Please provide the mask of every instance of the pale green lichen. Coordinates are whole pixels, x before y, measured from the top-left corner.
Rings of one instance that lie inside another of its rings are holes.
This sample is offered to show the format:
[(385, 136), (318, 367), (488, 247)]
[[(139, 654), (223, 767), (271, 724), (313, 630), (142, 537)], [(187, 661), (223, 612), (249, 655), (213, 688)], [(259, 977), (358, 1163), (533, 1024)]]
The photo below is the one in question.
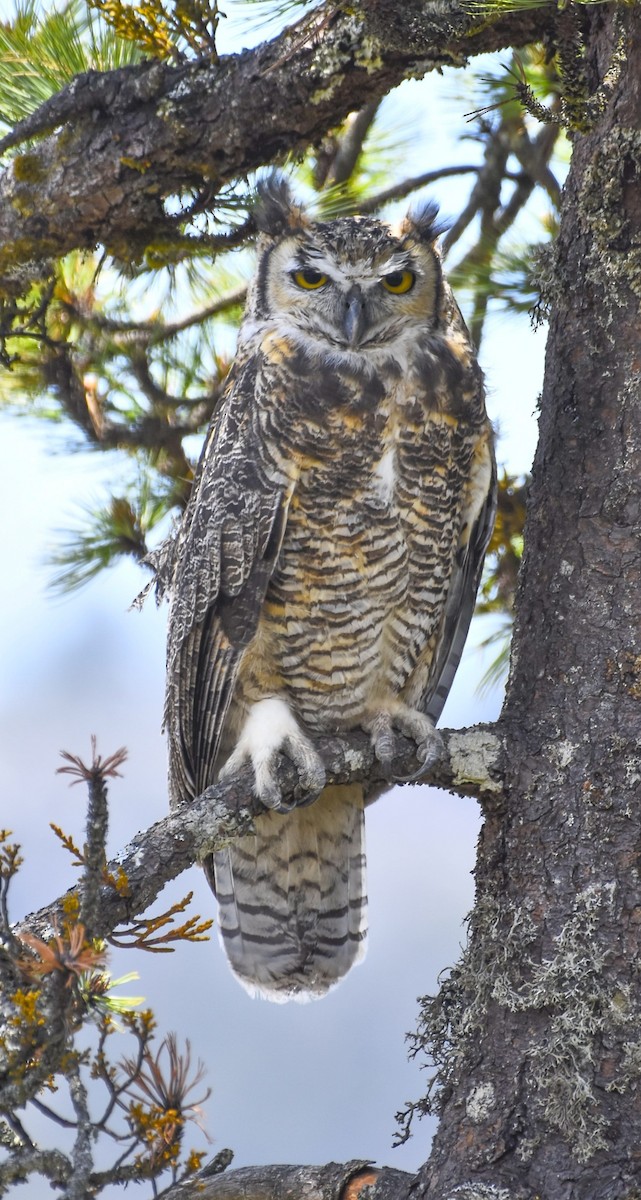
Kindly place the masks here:
[(637, 1087), (641, 1076), (641, 1040), (623, 1043), (623, 1056), (618, 1077), (607, 1085), (607, 1092), (625, 1093), (630, 1087)]
[(337, 73), (330, 81), (327, 86), (316, 89), (310, 96), (310, 102), (314, 105), (318, 105), (332, 98), (336, 89), (341, 85), (344, 78), (344, 73)]
[(342, 84), (347, 70), (355, 66), (372, 75), (380, 70), (384, 62), (381, 43), (377, 38), (365, 31), (365, 20), (357, 14), (344, 14), (341, 29), (341, 37), (333, 40), (321, 39), (315, 51), (310, 71), (318, 77), (318, 84), (311, 97), (311, 102), (316, 105), (330, 99)]
[(478, 902), (470, 921), (470, 937), (459, 963), (442, 979), (438, 995), (422, 997), (416, 1033), (409, 1035), (411, 1056), (426, 1057), (428, 1067), (434, 1068), (425, 1098), (410, 1104), (398, 1117), (403, 1132), (398, 1136), (402, 1141), (408, 1138), (413, 1118), (440, 1111), (457, 1080), (474, 1071), (479, 1041), (483, 1030), (495, 982), (517, 974), (516, 965), (536, 936), (535, 926), (524, 909), (514, 910), (508, 915), (506, 906), (497, 900), (485, 898)]
[[(552, 940), (552, 950), (540, 962), (533, 952), (539, 934), (530, 915), (521, 907), (509, 907), (501, 900), (485, 899), (475, 909), (473, 934), (460, 962), (444, 982), (438, 996), (424, 998), (417, 1034), (413, 1035), (414, 1053), (424, 1052), (436, 1070), (427, 1098), (405, 1116), (406, 1126), (415, 1111), (428, 1112), (440, 1107), (456, 1081), (473, 1070), (490, 1003), (512, 1012), (543, 1012), (547, 1018), (545, 1037), (532, 1040), (525, 1053), (531, 1103), (545, 1125), (560, 1132), (578, 1162), (587, 1162), (597, 1150), (606, 1148), (607, 1126), (593, 1081), (599, 1062), (602, 1036), (615, 1027), (639, 1025), (629, 989), (607, 970), (609, 954), (600, 948), (596, 935), (605, 908), (611, 914), (615, 901), (615, 884), (589, 885), (576, 896), (570, 917)], [(487, 1081), (478, 1080), (468, 1095), (468, 1118), (481, 1122), (493, 1107)], [(624, 1091), (638, 1078), (641, 1044), (629, 1043), (615, 1086)], [(532, 1138), (516, 1149), (522, 1159), (530, 1158), (537, 1144)]]
[(545, 1042), (533, 1044), (529, 1057), (530, 1074), (535, 1086), (536, 1105), (542, 1109), (546, 1122), (559, 1131), (571, 1145), (578, 1161), (585, 1162), (599, 1149), (606, 1149), (605, 1126), (593, 1084), (598, 1037), (613, 1020), (624, 1019), (614, 1006), (612, 986), (604, 969), (607, 955), (598, 948), (595, 937), (601, 907), (612, 908), (615, 884), (609, 883), (602, 886), (592, 885), (577, 895), (572, 915), (554, 940), (554, 954), (540, 962), (530, 964), (531, 978), (515, 988), (507, 975), (498, 974), (492, 988), (492, 997), (511, 1011), (547, 1010), (549, 1015)]
[(420, 81), (426, 74), (435, 70), (441, 75), (444, 67), (449, 66), (463, 68), (469, 64), (469, 56), (462, 52), (454, 51), (444, 46), (439, 52), (438, 58), (432, 58), (426, 57), (415, 61), (405, 69), (403, 78), (407, 80), (415, 79)]
[(375, 38), (369, 35), (364, 37), (357, 43), (354, 57), (356, 65), (365, 70), (368, 74), (372, 74), (378, 70), (383, 66), (380, 42)]
[[(618, 126), (610, 130), (600, 143), (584, 174), (579, 201), (579, 213), (592, 234), (596, 251), (587, 267), (586, 276), (600, 292), (612, 298), (613, 317), (620, 308), (620, 288), (629, 288), (635, 296), (641, 298), (641, 246), (628, 238), (628, 224), (624, 204), (624, 190), (629, 188), (633, 177), (641, 179), (641, 134), (638, 129)], [(609, 277), (609, 287), (603, 288), (604, 270)]]
[(505, 1188), (490, 1184), (467, 1182), (454, 1188), (447, 1200), (468, 1200), (510, 1200), (510, 1193)]
[(465, 1106), (467, 1115), (474, 1125), (483, 1122), (496, 1105), (496, 1095), (494, 1085), (490, 1082), (484, 1082), (473, 1087), (466, 1099)]
[(608, 67), (595, 93), (587, 99), (587, 126), (592, 127), (605, 111), (608, 103), (620, 79), (627, 60), (627, 31), (622, 12), (616, 9), (613, 14), (613, 21), (615, 33), (615, 40)]
[(471, 729), (459, 734), (454, 732), (450, 735), (448, 747), (453, 772), (452, 787), (469, 787), (470, 783), (477, 785), (479, 794), (500, 793), (502, 789), (499, 769), (501, 750), (501, 742), (496, 736), (484, 729)]

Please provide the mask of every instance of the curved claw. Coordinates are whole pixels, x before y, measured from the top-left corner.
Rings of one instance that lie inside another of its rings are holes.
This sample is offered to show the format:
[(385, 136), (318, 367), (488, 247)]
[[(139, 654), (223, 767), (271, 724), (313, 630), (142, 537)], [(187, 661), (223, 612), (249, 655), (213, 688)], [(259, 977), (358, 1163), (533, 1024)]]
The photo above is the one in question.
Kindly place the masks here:
[(417, 749), (417, 756), (421, 761), (421, 766), (414, 772), (407, 776), (395, 776), (395, 782), (413, 782), (438, 762), (442, 755), (444, 748), (443, 740), (440, 734), (436, 729), (432, 729), (430, 738), (420, 743)]
[(391, 778), (391, 764), (394, 756), (395, 746), (395, 741), (391, 717), (388, 712), (380, 712), (374, 717), (369, 726), (371, 741), (376, 758), (383, 766), (387, 775)]
[[(383, 765), (389, 778), (399, 782), (409, 782), (417, 778), (437, 762), (443, 752), (443, 742), (441, 736), (434, 728), (432, 720), (424, 714), (399, 702), (391, 711), (380, 711), (364, 726), (370, 734), (375, 756)], [(414, 773), (408, 776), (392, 776), (391, 765), (395, 750), (394, 737), (394, 728), (417, 743), (417, 756), (421, 761), (421, 767)]]
[[(236, 747), (219, 772), (219, 779), (227, 778), (250, 760), (255, 774), (254, 792), (264, 806), (271, 810), (286, 813), (296, 808), (313, 802), (325, 786), (326, 774), (322, 761), (310, 740), (299, 727), (285, 700), (279, 697), (270, 697), (256, 703), (250, 711)], [(276, 768), (279, 753), (285, 753), (292, 761), (298, 772), (301, 787), (306, 794), (301, 801), (284, 802)]]
[(298, 807), (306, 807), (315, 801), (326, 784), (326, 771), (321, 759), (310, 741), (299, 730), (295, 736), (291, 734), (286, 737), (280, 749), (285, 754), (290, 758), (297, 770), (301, 787), (306, 794), (302, 799), (284, 802), (280, 792), (280, 802), (276, 810), (286, 813)]

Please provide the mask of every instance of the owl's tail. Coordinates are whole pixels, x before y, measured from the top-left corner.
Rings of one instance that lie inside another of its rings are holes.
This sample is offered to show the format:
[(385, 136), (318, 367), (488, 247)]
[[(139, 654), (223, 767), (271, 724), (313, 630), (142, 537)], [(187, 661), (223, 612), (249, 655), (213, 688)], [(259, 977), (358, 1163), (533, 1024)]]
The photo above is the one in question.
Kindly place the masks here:
[(218, 899), (220, 935), (232, 968), (248, 991), (275, 1001), (305, 1000), (324, 995), (364, 954), (367, 928), (364, 835), (363, 791), (360, 785), (327, 787), (315, 803), (287, 814), (267, 813), (255, 820), (255, 834), (233, 842), (226, 850), (215, 853), (206, 865), (208, 879)]

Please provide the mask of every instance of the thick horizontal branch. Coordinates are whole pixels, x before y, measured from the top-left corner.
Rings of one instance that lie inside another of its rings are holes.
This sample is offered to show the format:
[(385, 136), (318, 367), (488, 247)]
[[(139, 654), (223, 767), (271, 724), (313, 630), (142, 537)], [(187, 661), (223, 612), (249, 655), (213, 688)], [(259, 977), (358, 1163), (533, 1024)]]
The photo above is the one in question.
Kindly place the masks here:
[[(166, 884), (214, 850), (251, 831), (253, 818), (264, 809), (252, 795), (253, 772), (249, 766), (230, 780), (207, 789), (191, 803), (185, 804), (137, 835), (107, 866), (114, 878), (124, 873), (128, 883), (128, 895), (121, 895), (110, 885), (102, 886), (93, 936), (106, 936), (148, 908)], [(357, 731), (343, 737), (325, 737), (315, 743), (325, 765), (328, 783), (363, 782), (366, 796), (379, 795), (396, 780), (428, 783), (491, 803), (501, 791), (501, 743), (493, 726), (478, 726), (463, 730), (441, 731), (444, 749), (440, 761), (423, 774), (415, 756), (415, 743), (401, 737), (397, 738), (397, 755), (393, 762), (394, 779), (390, 779), (374, 756), (368, 735)], [(42, 937), (51, 936), (54, 922), (61, 918), (62, 898), (20, 922), (20, 926)], [(285, 800), (293, 803), (302, 795), (297, 771), (289, 760), (281, 756), (278, 774)]]
[(162, 1193), (163, 1200), (290, 1200), (304, 1196), (306, 1200), (397, 1200), (407, 1197), (415, 1176), (390, 1168), (376, 1169), (366, 1163), (356, 1161), (343, 1164), (332, 1163), (322, 1166), (274, 1165), (242, 1168), (207, 1178), (207, 1168), (192, 1179)]
[(150, 247), (164, 246), (177, 234), (176, 217), (165, 210), (164, 199), (188, 189), (205, 194), (212, 206), (222, 185), (256, 168), (314, 144), (349, 113), (375, 101), (407, 77), (416, 77), (444, 64), (463, 65), (470, 55), (539, 40), (550, 31), (556, 5), (517, 11), (485, 24), (466, 7), (437, 0), (360, 0), (347, 6), (321, 6), (270, 42), (213, 63), (199, 59), (175, 66), (155, 61), (104, 73), (92, 71), (79, 76), (0, 143), (0, 151), (49, 134), (12, 159), (0, 178), (0, 276), (6, 289), (19, 291), (45, 261), (77, 248), (92, 248), (100, 240), (112, 254), (130, 259)]

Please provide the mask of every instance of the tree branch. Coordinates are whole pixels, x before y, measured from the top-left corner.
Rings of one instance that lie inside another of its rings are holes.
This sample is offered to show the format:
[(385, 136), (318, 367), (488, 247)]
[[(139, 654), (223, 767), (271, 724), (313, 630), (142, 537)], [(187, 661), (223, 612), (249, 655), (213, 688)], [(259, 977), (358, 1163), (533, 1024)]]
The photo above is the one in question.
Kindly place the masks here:
[(472, 173), (477, 173), (480, 169), (480, 164), (468, 164), (435, 169), (403, 180), (359, 202), (359, 214), (375, 213), (388, 202), (404, 198), (415, 191), (441, 179)]
[[(99, 314), (90, 314), (90, 322), (115, 337), (123, 336), (123, 340), (140, 341), (153, 345), (176, 336), (183, 331), (196, 325), (200, 325), (211, 318), (232, 308), (245, 305), (247, 290), (246, 284), (241, 284), (225, 293), (203, 309), (192, 313), (178, 321), (163, 324), (158, 319), (138, 322), (119, 320)], [(187, 402), (181, 398), (182, 405)]]
[[(270, 42), (213, 63), (197, 60), (175, 66), (154, 61), (105, 73), (91, 71), (79, 76), (0, 142), (0, 152), (41, 134), (51, 134), (11, 160), (0, 178), (0, 275), (8, 292), (19, 293), (47, 259), (102, 242), (110, 253), (132, 259), (148, 247), (176, 240), (177, 218), (164, 210), (165, 199), (187, 189), (215, 194), (228, 181), (318, 141), (348, 114), (381, 97), (407, 77), (421, 75), (443, 64), (463, 65), (469, 55), (539, 40), (552, 28), (554, 5), (511, 13), (482, 27), (467, 7), (415, 0), (401, 6), (388, 0), (362, 0), (345, 7), (316, 9)], [(231, 96), (242, 97), (242, 103), (230, 103)]]
[(347, 126), (338, 144), (335, 155), (329, 165), (323, 184), (325, 188), (343, 184), (349, 179), (353, 172), (364, 145), (365, 140), (375, 118), (380, 102), (378, 98), (365, 105), (348, 119)]
[(366, 1200), (396, 1200), (407, 1195), (414, 1177), (408, 1173), (388, 1168), (377, 1169), (366, 1163), (357, 1161), (344, 1164), (331, 1163), (325, 1166), (298, 1166), (284, 1165), (241, 1168), (208, 1178), (206, 1168), (192, 1179), (162, 1192), (162, 1200), (287, 1200), (291, 1197), (303, 1196), (308, 1200)]
[[(128, 886), (126, 896), (105, 883), (94, 909), (93, 937), (104, 937), (148, 908), (168, 882), (213, 851), (252, 831), (252, 819), (264, 809), (252, 795), (253, 771), (249, 766), (230, 780), (209, 788), (192, 802), (184, 805), (139, 834), (108, 864), (107, 871), (115, 877), (126, 875)], [(444, 747), (440, 761), (428, 771), (421, 774), (413, 742), (399, 736), (393, 766), (395, 779), (432, 784), (465, 795), (474, 796), (487, 805), (495, 804), (501, 791), (502, 749), (496, 726), (478, 726), (463, 730), (441, 731)], [(363, 782), (366, 795), (378, 796), (395, 781), (387, 779), (366, 734), (357, 732), (341, 737), (320, 738), (315, 744), (325, 764), (328, 783)], [(61, 918), (63, 897), (24, 919), (18, 925), (46, 939), (53, 933), (53, 920)], [(297, 772), (291, 761), (281, 756), (278, 775), (286, 802), (302, 796)]]

